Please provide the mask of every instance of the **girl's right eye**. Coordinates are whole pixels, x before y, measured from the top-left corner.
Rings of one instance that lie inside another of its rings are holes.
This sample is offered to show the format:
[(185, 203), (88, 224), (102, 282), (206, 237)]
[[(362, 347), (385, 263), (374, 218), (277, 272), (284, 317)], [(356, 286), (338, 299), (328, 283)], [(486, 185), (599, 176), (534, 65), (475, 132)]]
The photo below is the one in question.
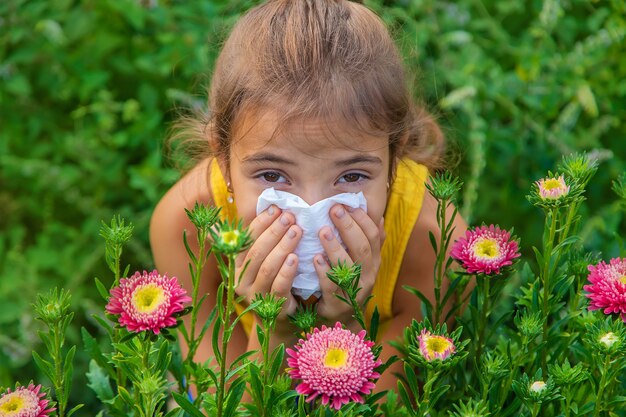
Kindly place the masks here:
[(284, 178), (280, 173), (273, 171), (269, 171), (261, 173), (256, 177), (261, 178), (265, 181), (270, 183), (285, 182)]

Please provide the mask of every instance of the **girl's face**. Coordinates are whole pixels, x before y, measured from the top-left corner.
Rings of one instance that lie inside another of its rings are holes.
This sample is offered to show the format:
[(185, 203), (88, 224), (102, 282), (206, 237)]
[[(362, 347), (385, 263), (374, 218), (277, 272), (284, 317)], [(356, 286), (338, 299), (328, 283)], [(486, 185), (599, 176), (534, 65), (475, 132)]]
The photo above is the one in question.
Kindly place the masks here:
[(259, 195), (266, 189), (271, 187), (297, 195), (311, 205), (336, 194), (363, 192), (367, 201), (368, 214), (375, 224), (379, 223), (386, 206), (388, 177), (390, 164), (388, 140), (387, 136), (374, 136), (362, 133), (358, 134), (350, 133), (346, 129), (316, 120), (303, 120), (292, 123), (277, 131), (279, 117), (274, 111), (264, 111), (260, 117), (245, 115), (233, 128), (233, 141), (230, 148), (230, 181), (238, 213), (246, 226), (256, 217), (256, 205)]

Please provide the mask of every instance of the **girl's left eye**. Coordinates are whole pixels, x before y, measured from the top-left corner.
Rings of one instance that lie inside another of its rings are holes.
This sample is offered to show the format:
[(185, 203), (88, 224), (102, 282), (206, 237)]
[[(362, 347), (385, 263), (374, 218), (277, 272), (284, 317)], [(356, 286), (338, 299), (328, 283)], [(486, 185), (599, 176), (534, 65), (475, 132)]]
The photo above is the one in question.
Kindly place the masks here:
[(348, 183), (353, 183), (357, 182), (362, 179), (368, 178), (364, 175), (359, 173), (350, 173), (343, 175), (339, 180), (339, 182)]

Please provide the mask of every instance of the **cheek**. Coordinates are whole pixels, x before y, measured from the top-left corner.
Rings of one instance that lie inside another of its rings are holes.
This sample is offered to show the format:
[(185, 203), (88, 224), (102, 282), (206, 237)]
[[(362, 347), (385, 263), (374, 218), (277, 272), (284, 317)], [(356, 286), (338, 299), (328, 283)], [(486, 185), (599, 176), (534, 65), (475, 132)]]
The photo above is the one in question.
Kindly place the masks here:
[(238, 218), (242, 220), (244, 226), (249, 226), (252, 221), (256, 216), (256, 208), (258, 197), (261, 194), (255, 191), (257, 190), (241, 190), (241, 188), (237, 188), (238, 191), (234, 192), (234, 199), (237, 209), (237, 214)]
[(369, 216), (377, 226), (384, 214), (387, 202), (387, 198), (386, 193), (375, 193), (375, 195), (365, 195), (367, 202), (368, 209), (367, 211)]

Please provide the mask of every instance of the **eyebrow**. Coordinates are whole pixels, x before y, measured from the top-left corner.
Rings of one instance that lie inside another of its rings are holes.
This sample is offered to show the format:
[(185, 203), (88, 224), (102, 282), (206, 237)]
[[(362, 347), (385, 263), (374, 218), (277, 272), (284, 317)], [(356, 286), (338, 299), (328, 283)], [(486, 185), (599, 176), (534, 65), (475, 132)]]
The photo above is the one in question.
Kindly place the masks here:
[[(297, 164), (290, 160), (271, 153), (263, 152), (249, 156), (243, 158), (242, 163), (251, 163), (255, 164), (270, 163), (276, 163), (294, 166)], [(338, 167), (342, 167), (360, 163), (366, 163), (382, 165), (382, 161), (379, 157), (367, 155), (358, 155), (341, 160), (335, 161), (334, 165)]]
[(382, 165), (382, 161), (379, 157), (367, 155), (359, 155), (342, 160), (336, 161), (334, 166), (340, 167), (347, 166), (360, 163), (369, 163), (373, 164)]
[(278, 163), (288, 165), (296, 165), (296, 163), (275, 154), (261, 152), (263, 153), (260, 153), (249, 156), (243, 158), (242, 163), (257, 163), (255, 164), (264, 163)]

